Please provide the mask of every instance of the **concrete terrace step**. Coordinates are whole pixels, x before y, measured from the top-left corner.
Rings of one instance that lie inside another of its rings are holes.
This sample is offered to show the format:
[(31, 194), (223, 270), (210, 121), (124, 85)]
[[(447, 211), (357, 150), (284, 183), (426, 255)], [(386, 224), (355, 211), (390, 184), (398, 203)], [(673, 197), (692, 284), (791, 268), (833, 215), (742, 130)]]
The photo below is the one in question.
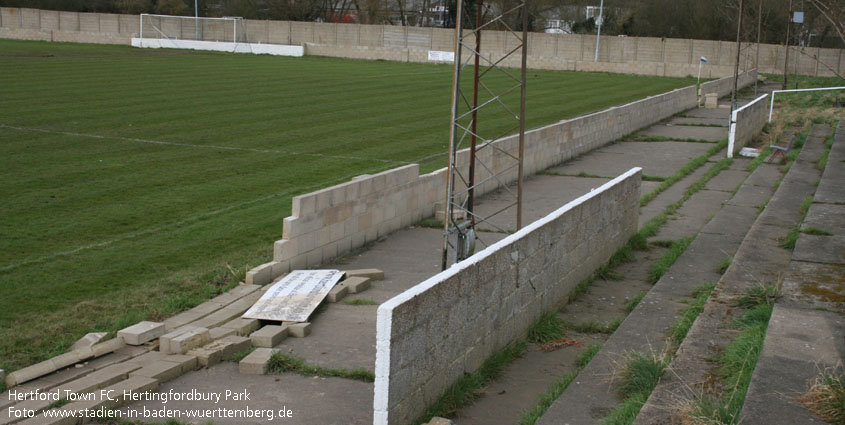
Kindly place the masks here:
[[(845, 285), (842, 278), (845, 274), (845, 261), (840, 256), (845, 250), (845, 189), (845, 172), (835, 161), (845, 160), (845, 125), (840, 123), (831, 152), (814, 200), (804, 221), (803, 227), (813, 226), (834, 233), (828, 237), (800, 234), (783, 283), (783, 298), (775, 304), (762, 351), (751, 380), (741, 415), (741, 422), (747, 424), (794, 423), (811, 423), (819, 420), (797, 400), (808, 388), (812, 380), (828, 369), (842, 366), (842, 355), (845, 351), (845, 317), (841, 314), (845, 309)], [(840, 253), (839, 259), (829, 258), (831, 253)], [(826, 243), (818, 243), (820, 238)]]
[[(778, 246), (781, 240), (800, 218), (799, 208), (804, 198), (812, 193), (819, 173), (814, 167), (814, 162), (823, 149), (821, 138), (811, 136), (768, 204), (742, 239), (732, 263), (718, 283), (703, 311), (692, 326), (660, 381), (637, 416), (634, 424), (678, 423), (686, 406), (706, 392), (722, 391), (713, 381), (716, 366), (712, 360), (714, 354), (719, 352), (736, 336), (737, 330), (730, 324), (743, 312), (734, 307), (734, 299), (756, 285), (777, 283), (788, 264), (791, 255), (789, 251)], [(714, 227), (730, 225), (734, 220), (721, 221), (714, 219), (711, 223)], [(758, 170), (776, 166), (763, 163)], [(737, 236), (735, 231), (729, 234)]]
[[(687, 250), (652, 288), (592, 360), (539, 420), (537, 425), (584, 424), (599, 423), (621, 400), (612, 383), (626, 352), (634, 351), (660, 353), (667, 347), (666, 331), (673, 324), (684, 305), (680, 302), (687, 298), (696, 286), (719, 279), (718, 266), (735, 251), (757, 214), (755, 207), (727, 204), (710, 220), (703, 219), (706, 223)], [(768, 173), (770, 165), (762, 165), (752, 175)], [(700, 194), (705, 198), (709, 197), (708, 192), (722, 192), (717, 190), (697, 192), (690, 201)], [(749, 178), (742, 184), (739, 191), (757, 181)], [(732, 177), (742, 179), (744, 175), (737, 173)], [(714, 186), (718, 187), (725, 182), (715, 182)]]

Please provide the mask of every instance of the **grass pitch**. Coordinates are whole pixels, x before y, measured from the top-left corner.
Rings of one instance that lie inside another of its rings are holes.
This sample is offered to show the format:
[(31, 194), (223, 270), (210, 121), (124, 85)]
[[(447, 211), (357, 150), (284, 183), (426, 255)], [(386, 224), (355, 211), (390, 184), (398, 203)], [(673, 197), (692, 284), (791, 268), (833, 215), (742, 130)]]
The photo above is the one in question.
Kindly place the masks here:
[[(289, 215), (292, 196), (412, 162), (420, 162), (423, 173), (445, 166), (448, 136), (451, 66), (347, 60), (316, 57), (288, 58), (163, 50), (141, 50), (127, 47), (44, 43), (0, 40), (0, 73), (4, 78), (0, 99), (0, 239), (0, 369), (13, 370), (61, 352), (87, 331), (116, 330), (144, 319), (159, 320), (198, 303), (237, 282), (248, 268), (270, 260), (273, 241), (282, 237), (282, 219)], [(693, 84), (693, 80), (533, 70), (528, 73), (527, 126), (534, 127)], [(481, 116), (491, 135), (512, 126), (502, 111)], [(502, 75), (489, 84), (506, 88), (509, 80)]]

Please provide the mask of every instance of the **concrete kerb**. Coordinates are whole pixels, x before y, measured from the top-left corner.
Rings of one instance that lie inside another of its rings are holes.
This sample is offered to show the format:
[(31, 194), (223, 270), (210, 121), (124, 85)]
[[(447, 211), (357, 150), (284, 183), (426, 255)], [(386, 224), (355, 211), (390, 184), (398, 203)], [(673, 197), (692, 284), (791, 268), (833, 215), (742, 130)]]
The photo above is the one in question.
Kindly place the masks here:
[[(393, 318), (394, 309), (436, 287), (442, 282), (454, 279), (462, 272), (491, 262), (486, 260), (503, 255), (500, 251), (519, 241), (527, 242), (534, 237), (535, 231), (561, 217), (568, 212), (578, 210), (580, 206), (590, 199), (601, 195), (611, 188), (631, 177), (641, 173), (641, 168), (634, 168), (599, 187), (595, 190), (568, 203), (545, 217), (530, 224), (518, 232), (508, 236), (469, 258), (430, 278), (380, 305), (377, 311), (377, 338), (376, 345), (377, 351), (375, 368), (374, 425), (393, 423), (389, 416), (392, 409), (390, 395), (392, 391), (391, 381), (398, 380), (392, 383), (398, 385), (409, 384), (401, 379), (392, 377), (394, 365), (399, 363), (391, 357), (391, 338), (395, 332)], [(410, 328), (408, 323), (400, 326), (405, 329)], [(530, 323), (522, 323), (526, 329)], [(515, 255), (519, 256), (516, 250)]]

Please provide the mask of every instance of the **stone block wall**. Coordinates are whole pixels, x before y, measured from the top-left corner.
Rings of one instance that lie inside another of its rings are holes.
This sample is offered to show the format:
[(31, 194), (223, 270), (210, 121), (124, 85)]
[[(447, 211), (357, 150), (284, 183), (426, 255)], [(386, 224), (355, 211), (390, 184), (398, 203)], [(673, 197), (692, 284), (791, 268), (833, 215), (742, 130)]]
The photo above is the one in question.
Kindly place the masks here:
[(560, 308), (576, 285), (601, 265), (636, 232), (638, 221), (638, 201), (641, 173), (638, 167), (618, 177), (482, 251), (421, 283), (379, 306), (377, 318), (377, 347), (374, 407), (374, 425), (413, 423), (447, 388), (465, 374), (473, 372), (493, 353), (525, 336), (530, 326), (545, 312)]
[(769, 94), (764, 94), (756, 99), (733, 112), (729, 140), (728, 152), (727, 156), (731, 157), (735, 155), (755, 137), (762, 129), (768, 121)]
[[(701, 84), (701, 92), (702, 96), (708, 93), (717, 93), (720, 98), (731, 93), (733, 89), (733, 77), (725, 77), (717, 80), (709, 81)], [(757, 69), (753, 69), (748, 71), (740, 73), (737, 84), (739, 89), (746, 87), (754, 82), (757, 78)]]
[[(528, 67), (543, 69), (598, 71), (679, 77), (697, 75), (699, 58), (703, 56), (709, 60), (702, 68), (702, 78), (715, 78), (732, 75), (735, 58), (736, 43), (723, 41), (603, 36), (599, 45), (599, 62), (593, 62), (596, 43), (596, 35), (530, 33)], [(250, 41), (256, 43), (291, 44), (307, 44), (311, 54), (347, 58), (419, 62), (427, 62), (427, 50), (454, 51), (455, 29), (305, 22), (243, 20)], [(26, 29), (88, 33), (85, 37), (65, 34), (60, 39), (104, 43), (129, 43), (127, 36), (139, 33), (139, 17), (135, 15), (119, 15), (67, 12), (20, 8), (0, 8), (0, 27), (9, 29), (0, 33), (3, 38), (34, 39)], [(831, 76), (845, 71), (845, 56), (841, 49), (801, 48), (793, 46), (790, 55), (789, 71), (810, 75)], [(755, 63), (757, 44), (748, 43), (743, 46), (740, 64), (742, 69), (758, 68), (762, 72), (780, 74), (784, 68), (785, 47), (776, 45), (761, 45), (759, 64)], [(482, 43), (483, 53), (495, 61), (519, 43), (510, 32), (484, 31)], [(223, 29), (221, 24), (205, 22), (201, 31), (205, 40), (231, 41), (231, 31)], [(170, 25), (166, 32), (192, 39), (195, 29), (190, 20), (179, 20), (179, 24)], [(507, 66), (519, 67), (520, 58), (505, 62)], [(145, 27), (145, 34), (153, 29)]]
[[(293, 198), (291, 216), (284, 220), (283, 239), (275, 242), (273, 260), (247, 272), (246, 279), (249, 284), (266, 284), (292, 269), (311, 268), (387, 234), (434, 215), (434, 203), (445, 201), (447, 169), (442, 169), (420, 176), (417, 164), (411, 164), (371, 176), (362, 176), (352, 181)], [(524, 173), (529, 175), (587, 152), (696, 105), (695, 88), (691, 86), (576, 118), (565, 120), (526, 132), (524, 148)], [(509, 174), (502, 174), (501, 181), (511, 182), (517, 179), (514, 163), (503, 151), (516, 155), (519, 138), (515, 135), (496, 141), (498, 149), (479, 147), (477, 154), (480, 160), (491, 167), (490, 171), (478, 167), (475, 181), (483, 181), (493, 173), (499, 173), (513, 167)], [(499, 188), (496, 179), (490, 179), (475, 191), (478, 196)], [(469, 149), (458, 152), (456, 162), (461, 167), (468, 168)]]

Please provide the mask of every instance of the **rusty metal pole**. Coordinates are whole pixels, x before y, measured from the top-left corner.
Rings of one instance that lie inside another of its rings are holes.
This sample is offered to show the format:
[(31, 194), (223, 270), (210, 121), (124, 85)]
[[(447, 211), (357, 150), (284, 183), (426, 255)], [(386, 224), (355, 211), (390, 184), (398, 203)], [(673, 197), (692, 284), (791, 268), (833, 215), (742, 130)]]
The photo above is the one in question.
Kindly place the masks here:
[(738, 82), (739, 68), (739, 63), (741, 56), (741, 35), (743, 20), (743, 5), (744, 1), (740, 0), (739, 5), (739, 14), (737, 36), (737, 52), (735, 66), (734, 76), (732, 97), (731, 108), (731, 112), (736, 111), (737, 101)]
[[(760, 71), (759, 59), (760, 55), (761, 35), (762, 20), (763, 6), (763, 0), (759, 0), (758, 20), (757, 43), (757, 47), (755, 63), (755, 67), (757, 70), (757, 75), (759, 75)], [(756, 98), (758, 87), (758, 80), (759, 79), (755, 78), (754, 94)]]
[(782, 88), (783, 90), (787, 89), (788, 62), (789, 56), (789, 46), (790, 34), (792, 19), (792, 0), (789, 3), (787, 32), (786, 36), (785, 49), (784, 72)]
[(481, 50), (481, 38), (482, 12), (483, 0), (477, 0), (476, 31), (475, 29), (476, 43), (474, 61), (473, 100), (472, 106), (473, 110), (472, 115), (471, 131), (470, 154), (468, 177), (469, 185), (467, 208), (471, 222), (471, 228), (475, 227), (474, 202), (475, 168), (476, 146), (477, 139), (476, 135), (477, 129), (478, 88), (479, 82), (479, 58)]
[(457, 7), (456, 16), (455, 49), (452, 94), (452, 108), (451, 113), (449, 171), (447, 175), (447, 185), (446, 202), (444, 206), (444, 231), (442, 251), (442, 259), (441, 270), (445, 270), (447, 267), (449, 228), (453, 210), (452, 205), (452, 199), (454, 182), (455, 176), (452, 172), (456, 159), (457, 130), (454, 124), (455, 120), (458, 115), (458, 107), (459, 99), (458, 90), (460, 77), (461, 51), (461, 28), (462, 0), (457, 0)]
[(522, 229), (522, 212), (524, 160), (525, 117), (526, 81), (527, 75), (526, 71), (527, 59), (528, 33), (527, 29), (528, 23), (528, 19), (527, 0), (524, 0), (522, 7), (522, 38), (521, 87), (519, 144), (518, 167), (517, 217), (517, 223), (516, 230)]

